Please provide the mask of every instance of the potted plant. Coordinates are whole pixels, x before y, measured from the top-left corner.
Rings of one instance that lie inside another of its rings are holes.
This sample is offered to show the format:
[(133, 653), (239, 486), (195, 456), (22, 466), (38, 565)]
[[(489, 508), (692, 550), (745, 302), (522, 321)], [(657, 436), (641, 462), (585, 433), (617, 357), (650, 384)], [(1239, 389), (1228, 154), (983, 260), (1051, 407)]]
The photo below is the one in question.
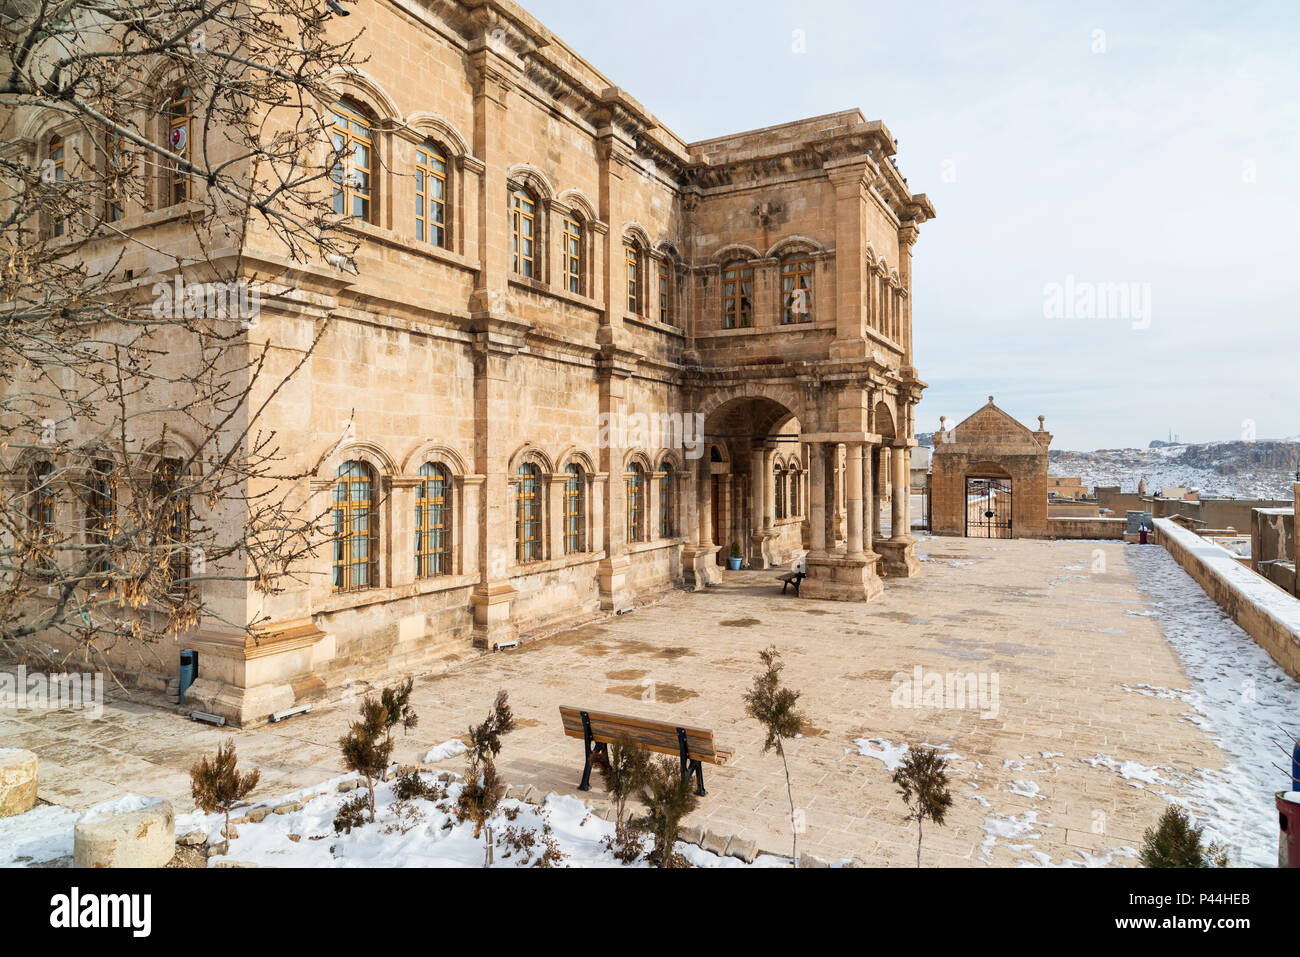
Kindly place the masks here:
[(730, 554), (728, 561), (728, 566), (730, 570), (738, 570), (741, 568), (742, 558), (740, 546), (734, 541), (731, 545)]

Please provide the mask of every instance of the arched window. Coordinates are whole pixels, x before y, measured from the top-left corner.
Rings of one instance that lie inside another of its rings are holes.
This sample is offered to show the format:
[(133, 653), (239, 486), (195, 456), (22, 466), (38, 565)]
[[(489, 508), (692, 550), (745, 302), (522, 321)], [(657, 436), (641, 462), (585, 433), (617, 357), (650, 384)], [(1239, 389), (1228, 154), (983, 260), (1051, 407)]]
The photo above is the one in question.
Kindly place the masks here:
[(657, 262), (658, 288), (658, 318), (661, 323), (672, 324), (671, 294), (672, 272), (672, 260), (666, 256)]
[(782, 295), (782, 324), (812, 321), (812, 309), (813, 260), (804, 254), (785, 258), (781, 263), (780, 272)]
[(526, 462), (517, 469), (518, 478), (516, 490), (516, 564), (525, 564), (541, 560), (541, 532), (540, 471), (536, 465)]
[(625, 241), (624, 245), (627, 280), (627, 312), (632, 315), (642, 316), (642, 282), (641, 249), (635, 241)]
[(120, 134), (110, 130), (105, 133), (104, 150), (105, 217), (108, 222), (116, 222), (123, 218), (124, 210), (126, 167), (127, 162), (123, 140)]
[(673, 484), (675, 480), (675, 475), (670, 465), (665, 464), (665, 470), (659, 484), (659, 517), (660, 523), (659, 538), (672, 538), (675, 534), (675, 525), (673, 511), (675, 500), (673, 492)]
[(626, 477), (627, 501), (626, 505), (627, 539), (629, 543), (644, 541), (645, 474), (641, 465), (633, 463)]
[(774, 518), (783, 519), (787, 517), (785, 500), (786, 488), (786, 471), (779, 463), (774, 466), (773, 472), (774, 494)]
[[(49, 141), (47, 151), (50, 181), (56, 188), (61, 188), (65, 178), (66, 146), (62, 137), (56, 134)], [(64, 234), (66, 225), (64, 217), (57, 212), (49, 218), (49, 232), (52, 237), (59, 237)], [(62, 197), (56, 197), (55, 202), (62, 203)]]
[(728, 266), (723, 272), (723, 303), (724, 327), (729, 329), (751, 327), (753, 319), (753, 291), (754, 271), (752, 267), (739, 263)]
[(334, 182), (333, 212), (364, 222), (375, 222), (372, 217), (376, 208), (373, 185), (374, 159), (372, 126), (364, 109), (350, 100), (344, 99), (334, 105), (334, 123), (332, 139), (334, 166), (331, 175)]
[(38, 564), (49, 568), (53, 563), (53, 546), (55, 535), (55, 506), (54, 465), (48, 461), (38, 461), (31, 466), (28, 477), (29, 517), (31, 535), (36, 548)]
[(421, 480), (416, 489), (415, 514), (415, 572), (418, 579), (451, 573), (451, 518), (450, 475), (444, 466), (427, 462), (417, 470)]
[(585, 501), (584, 478), (581, 466), (569, 463), (565, 470), (566, 477), (564, 491), (564, 554), (576, 554), (585, 550), (583, 541)]
[(564, 279), (565, 289), (571, 293), (584, 294), (583, 273), (584, 268), (583, 257), (583, 238), (581, 222), (574, 213), (565, 213), (563, 220)]
[(363, 462), (351, 460), (339, 466), (333, 499), (333, 559), (332, 590), (340, 592), (368, 589), (377, 585), (378, 539), (378, 519), (374, 495), (374, 480), (372, 470)]
[(788, 496), (790, 517), (797, 517), (803, 515), (800, 494), (800, 472), (796, 469), (792, 469), (789, 473)]
[[(100, 549), (107, 549), (113, 533), (113, 525), (116, 515), (115, 487), (116, 483), (112, 461), (96, 460), (87, 477), (86, 514), (87, 535), (89, 543)], [(108, 555), (101, 552), (94, 565), (94, 572), (102, 575), (108, 572), (110, 565)]]
[(531, 279), (540, 279), (540, 263), (537, 253), (537, 205), (533, 195), (526, 189), (517, 187), (512, 189), (510, 194), (513, 270), (518, 275)]
[(182, 459), (168, 456), (160, 461), (154, 471), (152, 492), (159, 511), (157, 521), (160, 534), (159, 539), (166, 551), (168, 591), (172, 597), (181, 597), (189, 590), (190, 566), (190, 550), (191, 504), (189, 494), (185, 487), (185, 477)]
[[(173, 87), (163, 109), (167, 124), (168, 146), (178, 161), (192, 162), (193, 151), (192, 142), (194, 124), (193, 107), (194, 102), (192, 90), (182, 83)], [(190, 175), (179, 162), (172, 162), (168, 164), (167, 204), (172, 205), (185, 202), (191, 198)]]
[(447, 196), (447, 163), (445, 153), (429, 140), (417, 146), (415, 178), (417, 207), (416, 222), (416, 237), (420, 240), (426, 240), (435, 246), (446, 248), (447, 230), (446, 202)]

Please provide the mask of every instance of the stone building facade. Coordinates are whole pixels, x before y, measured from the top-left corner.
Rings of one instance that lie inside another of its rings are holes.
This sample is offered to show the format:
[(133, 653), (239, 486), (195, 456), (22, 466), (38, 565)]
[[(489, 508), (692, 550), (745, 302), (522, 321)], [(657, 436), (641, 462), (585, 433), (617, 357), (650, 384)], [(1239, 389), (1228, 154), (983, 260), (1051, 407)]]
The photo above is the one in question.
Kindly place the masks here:
[[(906, 494), (893, 495), (890, 536), (880, 534), (884, 490), (907, 487), (915, 407), (923, 389), (912, 354), (912, 249), (933, 208), (925, 195), (912, 193), (894, 163), (895, 140), (884, 124), (851, 110), (694, 143), (684, 142), (521, 8), (498, 0), (360, 0), (346, 26), (366, 23), (367, 70), (338, 76), (337, 130), (367, 158), (365, 186), (340, 190), (359, 244), (355, 272), (289, 262), (273, 236), (251, 227), (240, 251), (248, 275), (266, 279), (260, 320), (247, 336), (286, 370), (320, 337), (304, 367), (268, 404), (267, 421), (293, 441), (286, 468), (315, 469), (309, 487), (282, 490), (333, 519), (299, 585), (269, 597), (227, 581), (204, 593), (213, 618), (181, 642), (200, 651), (200, 678), (186, 700), (244, 725), (364, 675), (402, 669), (634, 605), (638, 598), (683, 583), (699, 589), (716, 580), (733, 545), (753, 568), (768, 567), (808, 548), (804, 596), (864, 602), (881, 594), (883, 578), (917, 573)], [(165, 229), (165, 210), (128, 210), (123, 229)], [(132, 249), (127, 264), (149, 274), (148, 252)], [(252, 637), (217, 621), (262, 621)], [(38, 153), (45, 130), (33, 120), (29, 148)]]
[(1031, 431), (995, 405), (992, 395), (985, 406), (953, 428), (947, 428), (945, 417), (934, 437), (931, 482), (931, 514), (933, 534), (955, 536), (1048, 538), (1048, 476), (1050, 433), (1046, 432), (1040, 415), (1038, 431)]

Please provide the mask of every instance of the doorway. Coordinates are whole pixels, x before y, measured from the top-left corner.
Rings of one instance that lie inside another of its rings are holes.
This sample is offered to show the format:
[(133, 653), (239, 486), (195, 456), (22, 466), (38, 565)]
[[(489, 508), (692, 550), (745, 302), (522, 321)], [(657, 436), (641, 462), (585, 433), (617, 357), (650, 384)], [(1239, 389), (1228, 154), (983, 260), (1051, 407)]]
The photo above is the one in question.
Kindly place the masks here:
[(966, 480), (966, 512), (965, 533), (966, 537), (1008, 539), (1013, 537), (1013, 492), (1011, 478), (985, 478), (968, 476)]

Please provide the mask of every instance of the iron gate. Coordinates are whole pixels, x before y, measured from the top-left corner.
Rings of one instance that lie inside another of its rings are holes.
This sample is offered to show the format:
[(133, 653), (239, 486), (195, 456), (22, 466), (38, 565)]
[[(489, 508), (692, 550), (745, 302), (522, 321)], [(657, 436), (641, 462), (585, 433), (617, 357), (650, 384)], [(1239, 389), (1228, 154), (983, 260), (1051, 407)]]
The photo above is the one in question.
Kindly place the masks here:
[(1012, 538), (1012, 484), (1010, 479), (982, 478), (966, 478), (966, 537)]

